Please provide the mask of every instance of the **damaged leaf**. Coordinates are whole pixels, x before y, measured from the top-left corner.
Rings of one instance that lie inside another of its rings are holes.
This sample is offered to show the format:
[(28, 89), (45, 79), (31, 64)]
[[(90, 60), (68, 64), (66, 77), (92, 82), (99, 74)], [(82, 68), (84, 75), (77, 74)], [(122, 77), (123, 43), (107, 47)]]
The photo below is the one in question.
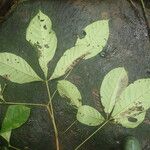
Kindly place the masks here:
[(85, 33), (86, 34), (84, 38), (80, 39), (79, 37), (77, 40), (75, 46), (65, 51), (65, 52), (58, 62), (54, 71), (50, 79), (53, 79), (61, 77), (74, 67), (79, 61), (91, 58), (95, 56), (102, 51), (103, 48), (106, 44), (109, 36), (109, 29), (108, 20), (104, 20), (100, 21), (97, 21), (89, 25), (84, 29)]
[(57, 87), (59, 94), (63, 97), (68, 99), (70, 104), (78, 108), (78, 107), (82, 106), (82, 101), (81, 101), (82, 99), (81, 95), (79, 91), (75, 85), (70, 82), (66, 80), (60, 80), (62, 81), (58, 81)]
[(72, 47), (72, 48), (67, 50), (60, 59), (57, 64), (53, 74), (52, 75), (50, 79), (54, 79), (62, 76), (72, 69), (73, 69), (74, 66), (85, 58), (85, 56), (89, 54), (89, 51), (91, 48), (84, 46), (75, 46), (77, 47)]
[(101, 99), (102, 105), (104, 106), (104, 110), (106, 114), (112, 113), (111, 112), (112, 110), (116, 102), (116, 101), (119, 97), (124, 89), (127, 87), (128, 83), (128, 77), (127, 73), (124, 68), (120, 67), (118, 68), (116, 68), (112, 70), (105, 76), (100, 89)]
[(112, 115), (112, 116), (115, 120), (116, 124), (117, 123), (123, 124), (121, 125), (128, 128), (133, 128), (139, 125), (144, 119), (146, 110), (149, 109), (150, 105), (150, 79), (141, 79), (134, 82), (134, 83), (129, 85), (123, 92), (120, 97), (117, 101), (114, 108)]
[(39, 12), (31, 21), (27, 29), (26, 36), (27, 41), (29, 41), (35, 48), (37, 52), (39, 60), (39, 63), (45, 75), (45, 77), (47, 77), (48, 69), (48, 64), (49, 62), (53, 57), (55, 53), (57, 45), (57, 39), (55, 33), (52, 29), (52, 23), (49, 17), (44, 14), (40, 11)]
[(4, 52), (5, 53), (0, 53), (0, 75), (4, 78), (13, 82), (20, 83), (20, 84), (22, 83), (26, 83), (36, 81), (40, 81), (42, 80), (34, 71), (26, 61), (20, 57), (13, 54)]
[(94, 108), (87, 105), (82, 105), (84, 106), (79, 107), (77, 114), (77, 119), (79, 122), (89, 126), (97, 126), (101, 124), (102, 122), (103, 124), (104, 119), (102, 115)]
[(108, 40), (109, 34), (109, 20), (100, 20), (102, 21), (97, 21), (92, 23), (85, 28), (83, 32), (84, 33), (84, 37), (83, 38), (78, 37), (78, 38), (75, 45), (84, 45), (88, 47), (92, 47), (91, 48), (89, 52), (89, 55), (86, 56), (85, 59), (89, 59), (89, 58), (93, 57), (102, 51)]

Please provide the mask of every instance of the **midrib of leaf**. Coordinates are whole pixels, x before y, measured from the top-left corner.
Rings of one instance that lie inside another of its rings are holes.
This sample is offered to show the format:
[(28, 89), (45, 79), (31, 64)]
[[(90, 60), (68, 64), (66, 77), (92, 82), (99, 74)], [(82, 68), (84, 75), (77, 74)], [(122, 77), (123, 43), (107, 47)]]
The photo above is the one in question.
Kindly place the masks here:
[[(46, 61), (43, 61), (43, 60), (47, 60), (45, 59), (45, 55), (43, 55), (43, 52), (41, 57), (43, 57), (43, 58), (42, 63), (43, 62), (44, 62), (44, 66), (48, 67), (47, 66), (47, 65)], [(40, 21), (39, 25), (40, 23), (40, 29), (41, 33), (40, 31), (42, 37), (45, 37), (44, 36), (42, 30), (42, 25)], [(44, 39), (42, 38), (42, 43), (43, 51), (45, 51), (44, 44)], [(42, 65), (42, 70), (45, 70), (43, 66)], [(45, 76), (47, 76), (44, 72), (45, 78), (48, 78)], [(39, 58), (40, 60), (40, 57)], [(46, 72), (47, 72), (47, 71), (46, 70)]]
[[(112, 109), (114, 107), (117, 99), (116, 100), (119, 89), (120, 84), (118, 84), (116, 85), (118, 86), (116, 86), (114, 91), (111, 96), (111, 99), (109, 104), (109, 108), (108, 112), (111, 112), (113, 110), (110, 110), (110, 106), (112, 105), (113, 99), (115, 101), (113, 106)], [(120, 76), (120, 78), (118, 78), (117, 82), (118, 83), (118, 81), (120, 81), (122, 77), (121, 74), (122, 76), (123, 71), (123, 69)], [(119, 83), (120, 83), (121, 82), (119, 82)], [(116, 94), (115, 95), (115, 93), (116, 93)]]
[[(111, 117), (115, 117), (119, 115), (131, 106), (133, 105), (133, 103), (142, 97), (143, 97), (143, 95), (149, 91), (150, 89), (150, 88), (142, 94), (142, 96), (140, 96), (131, 103), (132, 104), (127, 105), (127, 107), (123, 108), (122, 111), (121, 111), (115, 115)], [(116, 117), (115, 119), (117, 119)]]
[(37, 75), (38, 76), (33, 76), (22, 71), (23, 70), (19, 70), (19, 69), (14, 67), (2, 62), (0, 62), (2, 64), (4, 64), (10, 67), (11, 68), (12, 68), (20, 72), (22, 72), (22, 73), (27, 75), (31, 77), (37, 78), (38, 77), (41, 81), (42, 79)]

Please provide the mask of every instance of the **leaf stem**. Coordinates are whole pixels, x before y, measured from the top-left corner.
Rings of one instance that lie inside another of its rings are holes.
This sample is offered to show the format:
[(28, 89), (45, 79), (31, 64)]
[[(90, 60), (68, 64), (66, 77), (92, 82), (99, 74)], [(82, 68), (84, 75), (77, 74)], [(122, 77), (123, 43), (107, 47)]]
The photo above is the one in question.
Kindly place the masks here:
[(5, 102), (7, 101), (0, 103), (0, 105), (20, 105), (33, 106), (46, 107), (46, 104), (42, 104), (36, 103), (38, 104), (32, 103), (24, 103), (10, 102)]
[(71, 123), (71, 125), (61, 134), (65, 134), (74, 124), (78, 121), (76, 120)]
[(52, 95), (50, 101), (49, 99), (48, 106), (50, 103), (53, 99), (57, 91), (57, 88)]
[(108, 120), (106, 121), (96, 130), (88, 137), (79, 145), (74, 149), (77, 150), (85, 143), (93, 136), (101, 129), (111, 120)]
[(9, 144), (9, 147), (15, 150), (22, 150), (20, 149)]
[(0, 100), (1, 102), (0, 103), (6, 103), (5, 99), (2, 97)]
[(7, 84), (4, 84), (4, 86), (1, 92), (2, 96), (6, 88)]
[(50, 93), (50, 90), (47, 79), (46, 82), (45, 80), (48, 95), (49, 101), (50, 102), (46, 105), (48, 106), (46, 107), (52, 120), (53, 125), (54, 129), (55, 136), (56, 148), (58, 150), (60, 150), (59, 143), (58, 131), (57, 128), (55, 119), (53, 107), (52, 100)]

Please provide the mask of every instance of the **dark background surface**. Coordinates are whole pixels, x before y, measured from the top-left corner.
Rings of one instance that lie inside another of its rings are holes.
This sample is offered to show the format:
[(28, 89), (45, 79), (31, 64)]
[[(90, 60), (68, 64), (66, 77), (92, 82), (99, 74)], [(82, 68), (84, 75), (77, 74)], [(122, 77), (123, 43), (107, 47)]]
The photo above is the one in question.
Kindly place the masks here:
[[(96, 20), (109, 19), (110, 34), (108, 42), (103, 51), (95, 57), (85, 61), (76, 66), (68, 78), (73, 83), (78, 87), (81, 92), (83, 99), (83, 103), (95, 107), (97, 110), (102, 111), (99, 98), (99, 89), (104, 76), (112, 69), (116, 67), (123, 66), (128, 71), (130, 83), (141, 78), (146, 78), (150, 77), (150, 45), (145, 21), (142, 10), (139, 4), (135, 3), (135, 8), (128, 1), (122, 0), (116, 0), (114, 1), (108, 0), (42, 0), (30, 0), (19, 5), (6, 21), (0, 24), (0, 52), (11, 52), (24, 58), (42, 78), (42, 72), (39, 68), (38, 59), (37, 61), (36, 53), (30, 44), (25, 40), (26, 29), (30, 21), (37, 13), (39, 9), (40, 9), (51, 18), (53, 24), (53, 28), (56, 33), (58, 40), (58, 45), (54, 59), (50, 62), (49, 66), (50, 74), (52, 73), (57, 62), (65, 50), (74, 46), (78, 34), (81, 34), (83, 28)], [(27, 123), (13, 132), (11, 139), (11, 144), (22, 149), (33, 150), (55, 150), (55, 145), (53, 136), (53, 129), (47, 114), (46, 110), (38, 108), (34, 108)], [(150, 150), (150, 114), (148, 112), (144, 122), (135, 129), (127, 129), (120, 126), (110, 124), (106, 126), (85, 144), (82, 148), (84, 150), (100, 150), (121, 150), (120, 146), (122, 139), (128, 135), (133, 135), (139, 139), (144, 150)], [(65, 129), (74, 121), (76, 112), (59, 97), (58, 93), (54, 98), (55, 113), (59, 132), (60, 133), (61, 149), (66, 150), (72, 150), (84, 140), (89, 134), (93, 132), (96, 128), (86, 126), (76, 123), (66, 134), (62, 134)], [(24, 102), (45, 103), (47, 102), (47, 95), (45, 85), (37, 82), (35, 83), (25, 84), (21, 85), (8, 82), (8, 86), (4, 94), (5, 99), (8, 101)], [(3, 106), (0, 106), (0, 117), (1, 123), (7, 108)], [(57, 80), (53, 80), (51, 83), (51, 88), (54, 92), (56, 86)], [(1, 83), (7, 82), (1, 78)]]

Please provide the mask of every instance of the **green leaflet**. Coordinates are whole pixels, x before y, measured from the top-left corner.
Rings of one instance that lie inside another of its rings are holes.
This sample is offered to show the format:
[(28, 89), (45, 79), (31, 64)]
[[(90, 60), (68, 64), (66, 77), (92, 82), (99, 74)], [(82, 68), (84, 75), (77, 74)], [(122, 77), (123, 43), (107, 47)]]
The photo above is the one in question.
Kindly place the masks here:
[(118, 68), (116, 68), (112, 70), (105, 76), (100, 89), (101, 99), (102, 104), (104, 107), (105, 113), (110, 114), (114, 106), (116, 101), (124, 89), (127, 87), (128, 83), (128, 76), (124, 68), (120, 67)]
[(134, 83), (129, 85), (123, 92), (115, 105), (114, 110), (112, 114), (112, 116), (115, 120), (118, 123), (122, 124), (122, 126), (129, 128), (133, 128), (139, 125), (144, 119), (146, 110), (149, 109), (150, 105), (150, 79), (141, 79), (134, 82)]
[(0, 83), (0, 100), (4, 100), (2, 92), (2, 87)]
[(54, 56), (57, 45), (57, 39), (55, 33), (52, 29), (52, 23), (49, 17), (44, 14), (40, 11), (39, 12), (31, 21), (27, 29), (26, 36), (27, 41), (29, 41), (36, 49), (38, 56), (39, 59), (39, 63), (45, 75), (46, 78), (47, 76), (48, 70), (48, 66), (47, 66), (49, 62), (53, 57)]
[(97, 21), (87, 26), (84, 30), (85, 33), (83, 34), (86, 34), (84, 38), (78, 38), (75, 45), (86, 45), (87, 47), (91, 47), (91, 50), (89, 51), (89, 55), (86, 56), (85, 59), (89, 59), (89, 58), (93, 57), (102, 51), (107, 42), (109, 35), (109, 26), (108, 21), (110, 20), (100, 20), (102, 21)]
[(124, 149), (122, 150), (142, 150), (141, 144), (140, 143), (137, 138), (136, 138), (133, 136), (127, 136), (129, 137), (125, 138), (123, 145)]
[(9, 106), (6, 113), (4, 120), (3, 120), (1, 129), (0, 134), (2, 136), (9, 142), (10, 137), (12, 129), (18, 128), (19, 127), (25, 123), (29, 117), (30, 113), (30, 108), (24, 106), (18, 105), (11, 105), (13, 106)]
[(97, 21), (89, 25), (85, 28), (86, 36), (83, 38), (82, 39), (78, 38), (76, 42), (75, 47), (73, 47), (67, 50), (66, 51), (60, 59), (57, 64), (53, 74), (52, 75), (50, 79), (54, 79), (62, 76), (65, 74), (75, 66), (78, 62), (82, 60), (91, 58), (95, 56), (102, 51), (103, 47), (106, 45), (109, 35), (109, 29), (108, 20), (103, 20), (101, 21)]
[(104, 120), (103, 116), (95, 109), (92, 107), (86, 105), (82, 105), (84, 106), (79, 107), (77, 114), (77, 120), (82, 123), (89, 126), (97, 126), (101, 124)]
[(9, 106), (6, 113), (5, 117), (3, 121), (1, 131), (0, 131), (1, 133), (10, 131), (11, 130), (19, 127), (26, 122), (30, 114), (30, 108), (26, 107), (27, 106), (15, 105), (11, 105), (13, 106)]
[(41, 81), (42, 79), (37, 75), (26, 61), (20, 57), (10, 53), (6, 53), (6, 52), (4, 53), (0, 53), (0, 75), (4, 78), (13, 82), (20, 83), (20, 84), (22, 83), (26, 83), (36, 81)]
[(80, 93), (75, 85), (70, 82), (66, 80), (60, 80), (62, 81), (58, 81), (57, 87), (58, 91), (61, 96), (66, 98), (69, 99), (70, 104), (78, 108), (78, 107), (82, 106), (82, 101), (81, 103), (82, 98)]
[(11, 132), (11, 130), (6, 132), (0, 133), (0, 137), (1, 136), (9, 143), (11, 135), (12, 130)]

